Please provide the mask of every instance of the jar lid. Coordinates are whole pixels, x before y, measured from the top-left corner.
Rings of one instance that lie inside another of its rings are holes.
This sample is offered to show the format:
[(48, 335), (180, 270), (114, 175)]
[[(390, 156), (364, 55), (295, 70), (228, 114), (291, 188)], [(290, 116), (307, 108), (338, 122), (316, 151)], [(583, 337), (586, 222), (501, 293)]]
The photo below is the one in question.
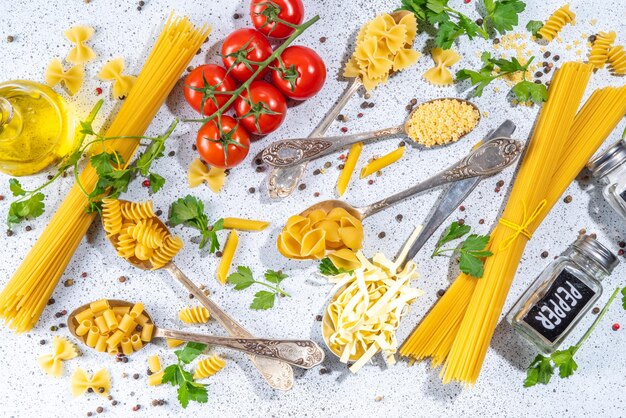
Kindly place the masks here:
[(616, 255), (595, 239), (588, 235), (584, 235), (575, 241), (573, 245), (575, 248), (597, 263), (610, 274), (617, 265), (619, 261)]
[(626, 143), (624, 140), (620, 140), (612, 146), (604, 153), (587, 164), (588, 169), (591, 171), (593, 176), (597, 178), (602, 177), (612, 171), (626, 160)]

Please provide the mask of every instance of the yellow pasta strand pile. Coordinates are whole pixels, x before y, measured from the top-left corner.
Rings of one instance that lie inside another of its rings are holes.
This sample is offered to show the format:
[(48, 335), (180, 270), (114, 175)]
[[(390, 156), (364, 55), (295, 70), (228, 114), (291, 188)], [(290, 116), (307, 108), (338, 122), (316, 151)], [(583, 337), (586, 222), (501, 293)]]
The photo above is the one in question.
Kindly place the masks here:
[(148, 369), (150, 373), (148, 377), (147, 382), (149, 386), (154, 386), (162, 384), (162, 380), (164, 372), (162, 369), (161, 363), (159, 358), (156, 354), (148, 357)]
[(403, 156), (405, 149), (404, 145), (381, 157), (374, 159), (364, 167), (362, 169), (360, 174), (360, 178), (364, 178), (375, 173), (392, 164), (399, 160)]
[(408, 312), (407, 307), (424, 292), (410, 286), (410, 282), (418, 277), (415, 263), (411, 261), (398, 273), (399, 266), (380, 253), (375, 255), (371, 262), (359, 251), (356, 255), (362, 265), (352, 272), (340, 274), (329, 279), (336, 284), (332, 292), (340, 290), (339, 295), (327, 306), (327, 314), (323, 326), (331, 350), (340, 357), (340, 362), (356, 361), (349, 369), (355, 373), (378, 352), (382, 350), (388, 364), (394, 364), (397, 342), (395, 333), (400, 324), (400, 318)]
[(209, 311), (205, 307), (201, 306), (196, 306), (194, 307), (186, 307), (179, 311), (178, 318), (183, 322), (189, 324), (195, 324), (204, 323), (208, 322), (210, 315)]
[(85, 44), (93, 35), (95, 31), (92, 27), (80, 25), (68, 29), (64, 34), (67, 39), (75, 45), (69, 52), (66, 58), (67, 61), (74, 64), (83, 64), (92, 60), (96, 57), (95, 52)]
[(329, 213), (322, 209), (313, 210), (304, 216), (296, 215), (289, 218), (285, 227), (278, 238), (277, 245), (279, 252), (286, 257), (294, 259), (320, 259), (326, 256), (327, 251), (334, 251), (346, 248), (355, 251), (362, 247), (363, 235), (363, 229), (361, 221), (342, 208), (333, 208)]
[(344, 77), (359, 77), (367, 90), (371, 90), (379, 84), (387, 81), (389, 74), (393, 71), (397, 71), (407, 68), (418, 60), (421, 54), (411, 48), (417, 31), (417, 22), (413, 13), (403, 12), (392, 15), (383, 13), (362, 27), (357, 36), (355, 52), (347, 63), (344, 72)]
[(101, 396), (107, 396), (111, 386), (109, 373), (106, 369), (102, 369), (96, 372), (93, 376), (89, 376), (85, 371), (80, 368), (77, 368), (71, 378), (70, 386), (72, 396), (77, 397), (84, 393), (90, 389), (95, 393)]
[(216, 354), (212, 356), (202, 360), (198, 363), (194, 372), (193, 380), (197, 380), (202, 379), (210, 377), (214, 375), (226, 366), (226, 362)]
[(434, 67), (428, 70), (423, 74), (423, 78), (435, 85), (449, 85), (453, 83), (453, 76), (449, 68), (460, 60), (461, 56), (456, 52), (451, 49), (444, 50), (440, 48), (432, 48), (431, 55), (435, 65)]
[(135, 264), (141, 264), (141, 262), (148, 262), (151, 269), (158, 269), (169, 263), (183, 246), (182, 240), (178, 237), (171, 236), (167, 230), (162, 227), (153, 212), (151, 201), (140, 203), (120, 201), (115, 199), (103, 199), (103, 227), (116, 246), (117, 254)]
[(63, 337), (55, 336), (53, 340), (53, 353), (40, 356), (38, 359), (40, 366), (44, 372), (55, 377), (61, 377), (63, 369), (63, 362), (74, 358), (79, 354), (75, 346), (70, 341)]
[[(75, 185), (60, 206), (41, 236), (11, 279), (0, 294), (0, 316), (14, 329), (21, 332), (31, 329), (38, 320), (58, 281), (95, 216), (84, 211), (89, 201), (79, 186)], [(195, 28), (187, 18), (169, 16), (134, 86), (105, 135), (111, 137), (143, 135), (155, 115), (210, 32), (209, 27)], [(124, 161), (130, 161), (140, 141), (132, 139), (107, 140), (107, 152), (117, 151)], [(92, 191), (99, 178), (94, 168), (89, 164), (80, 175), (81, 184), (88, 191)]]
[[(541, 113), (502, 219), (507, 220), (492, 232), (490, 247), (495, 254), (486, 260), (484, 277), (479, 281), (461, 274), (400, 349), (402, 355), (418, 359), (433, 357), (433, 366), (445, 362), (442, 374), (444, 382), (455, 380), (473, 384), (477, 379), (490, 341), (527, 240), (525, 234), (531, 235), (600, 145), (626, 113), (626, 86), (619, 88), (609, 87), (595, 91), (571, 123), (593, 66), (567, 62), (555, 75), (551, 84), (548, 100)], [(524, 233), (519, 229), (510, 229), (513, 224), (526, 226)]]
[(127, 306), (111, 306), (108, 300), (103, 299), (91, 303), (89, 307), (77, 313), (72, 319), (76, 326), (75, 334), (81, 338), (83, 343), (99, 352), (107, 352), (112, 355), (121, 353), (128, 355), (141, 349), (145, 343), (151, 342), (154, 327), (149, 318), (143, 311), (143, 303), (137, 303), (131, 308)]
[(603, 68), (607, 61), (609, 51), (616, 37), (616, 33), (613, 31), (609, 32), (602, 32), (598, 33), (590, 51), (588, 61), (597, 69)]
[(190, 188), (196, 187), (205, 182), (213, 192), (218, 193), (224, 185), (226, 178), (225, 170), (220, 168), (212, 167), (208, 168), (200, 159), (195, 159), (188, 168), (188, 184)]
[(610, 49), (608, 53), (607, 58), (611, 72), (615, 75), (626, 75), (626, 52), (623, 46), (614, 46)]
[(569, 4), (566, 4), (555, 11), (548, 19), (538, 32), (540, 36), (548, 41), (552, 41), (559, 33), (565, 25), (573, 22), (576, 16), (569, 8)]
[(84, 79), (84, 70), (82, 65), (78, 65), (71, 67), (66, 71), (63, 66), (60, 60), (56, 59), (53, 59), (48, 66), (44, 76), (46, 84), (52, 87), (62, 83), (64, 84), (71, 95), (76, 94), (82, 86)]

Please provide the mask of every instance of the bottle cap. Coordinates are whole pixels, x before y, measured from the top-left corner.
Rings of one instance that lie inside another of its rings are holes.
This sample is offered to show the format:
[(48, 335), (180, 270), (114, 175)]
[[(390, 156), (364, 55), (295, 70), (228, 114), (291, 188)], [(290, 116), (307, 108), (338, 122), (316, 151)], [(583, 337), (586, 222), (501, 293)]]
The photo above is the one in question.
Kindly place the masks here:
[(616, 255), (595, 239), (588, 235), (584, 235), (575, 241), (573, 245), (576, 249), (594, 261), (610, 274), (617, 265), (619, 261)]
[(612, 146), (604, 153), (587, 164), (588, 169), (590, 170), (593, 176), (597, 178), (602, 177), (612, 171), (626, 160), (626, 143), (624, 140), (620, 140)]

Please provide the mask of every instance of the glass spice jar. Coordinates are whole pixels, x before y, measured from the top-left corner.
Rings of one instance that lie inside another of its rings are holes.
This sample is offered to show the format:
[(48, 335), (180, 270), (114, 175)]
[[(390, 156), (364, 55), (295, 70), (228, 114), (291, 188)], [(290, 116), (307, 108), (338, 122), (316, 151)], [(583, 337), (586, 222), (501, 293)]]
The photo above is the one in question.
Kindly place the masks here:
[(507, 316), (508, 321), (516, 331), (537, 347), (543, 354), (548, 355), (556, 350), (602, 293), (602, 279), (611, 274), (619, 261), (616, 255), (590, 236), (584, 235), (578, 239), (560, 256), (547, 266), (515, 304)]
[(588, 167), (594, 177), (600, 179), (604, 186), (602, 192), (604, 197), (614, 210), (626, 221), (626, 142), (620, 140), (600, 156), (588, 163)]

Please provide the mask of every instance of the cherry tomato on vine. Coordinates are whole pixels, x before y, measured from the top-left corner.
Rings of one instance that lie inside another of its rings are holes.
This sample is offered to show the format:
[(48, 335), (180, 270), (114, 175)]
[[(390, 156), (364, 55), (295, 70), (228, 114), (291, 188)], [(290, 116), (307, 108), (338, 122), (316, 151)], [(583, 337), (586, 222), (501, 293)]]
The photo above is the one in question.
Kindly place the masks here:
[[(295, 28), (287, 24), (296, 26), (301, 24), (304, 18), (304, 6), (301, 0), (251, 0), (250, 13), (251, 19), (255, 27), (264, 34), (272, 38), (283, 39), (288, 37), (294, 32)], [(288, 24), (282, 23), (287, 22)]]
[[(241, 82), (247, 81), (257, 69), (258, 65), (251, 64), (254, 62), (261, 62), (267, 59), (273, 52), (272, 48), (267, 38), (260, 32), (252, 28), (244, 28), (232, 32), (224, 41), (221, 52), (223, 62), (226, 67), (230, 69), (228, 73)], [(262, 77), (268, 70), (267, 66), (256, 78)]]
[(250, 94), (246, 91), (242, 92), (235, 102), (234, 109), (238, 119), (242, 126), (249, 132), (258, 135), (265, 135), (275, 130), (281, 125), (285, 118), (287, 110), (286, 99), (275, 87), (268, 83), (263, 81), (255, 81), (250, 86)]
[(307, 47), (301, 46), (291, 46), (286, 48), (277, 60), (272, 65), (272, 71), (271, 75), (272, 83), (286, 96), (296, 100), (302, 100), (310, 98), (320, 91), (324, 84), (326, 77), (326, 68), (324, 63), (320, 56), (313, 50)]
[(238, 87), (237, 82), (227, 75), (226, 71), (223, 67), (212, 64), (200, 66), (191, 71), (184, 81), (184, 95), (188, 103), (197, 111), (205, 116), (209, 116), (214, 113), (230, 99), (231, 94), (220, 94), (220, 93), (234, 90)]
[(248, 132), (241, 126), (232, 117), (223, 115), (220, 120), (221, 131), (217, 119), (213, 119), (204, 124), (198, 133), (196, 142), (198, 153), (205, 162), (212, 166), (223, 169), (235, 167), (244, 160), (249, 151), (250, 141)]

